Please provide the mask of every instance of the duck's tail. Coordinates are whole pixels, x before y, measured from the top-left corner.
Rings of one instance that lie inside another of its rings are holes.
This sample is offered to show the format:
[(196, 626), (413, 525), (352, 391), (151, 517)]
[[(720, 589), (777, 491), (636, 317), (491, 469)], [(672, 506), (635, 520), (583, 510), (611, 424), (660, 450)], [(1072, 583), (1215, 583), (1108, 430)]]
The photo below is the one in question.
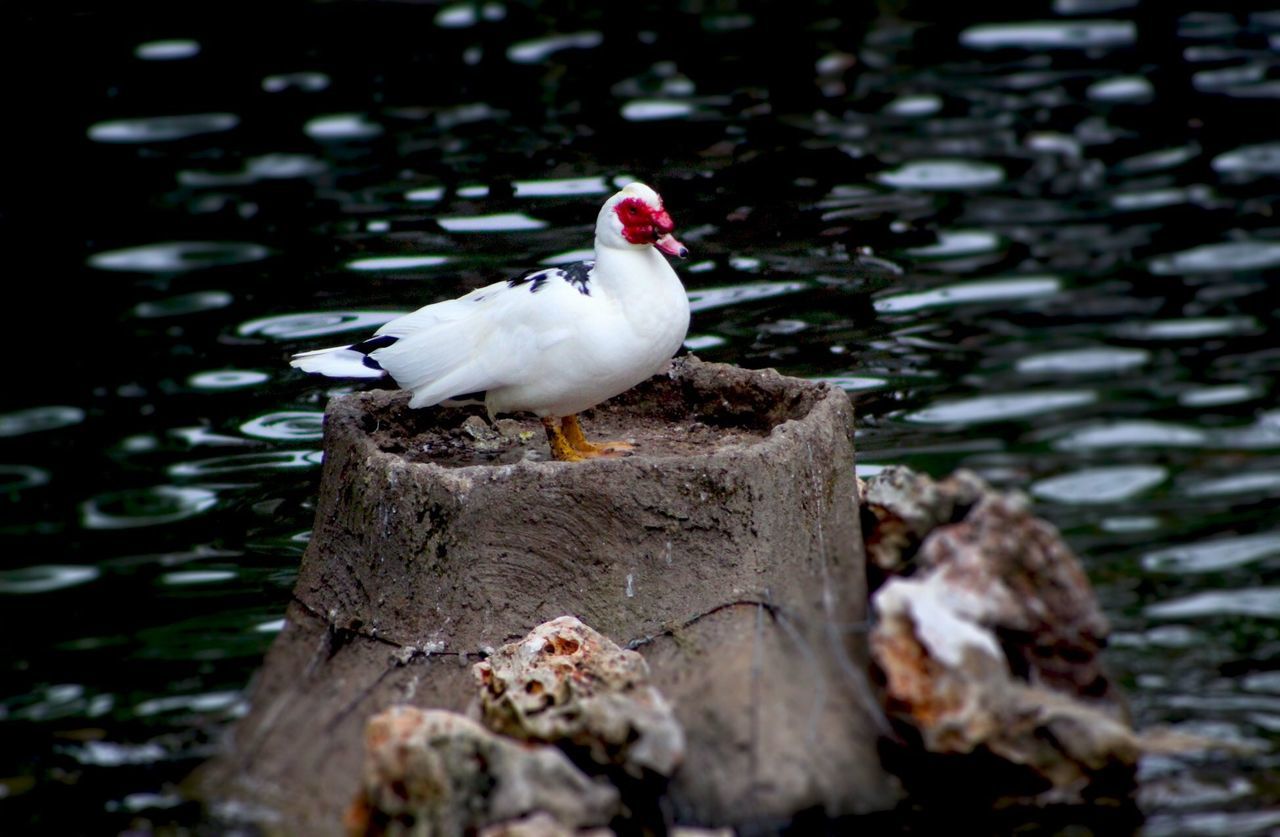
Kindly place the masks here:
[(303, 371), (338, 378), (381, 378), (387, 374), (378, 363), (366, 353), (357, 349), (361, 344), (354, 346), (340, 346), (304, 352), (294, 355), (290, 365)]

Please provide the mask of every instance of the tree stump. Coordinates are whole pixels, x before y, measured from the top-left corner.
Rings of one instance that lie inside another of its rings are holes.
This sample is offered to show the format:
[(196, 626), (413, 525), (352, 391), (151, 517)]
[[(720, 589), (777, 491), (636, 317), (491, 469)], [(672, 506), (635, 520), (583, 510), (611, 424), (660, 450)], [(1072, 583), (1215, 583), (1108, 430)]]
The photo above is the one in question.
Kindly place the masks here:
[(802, 809), (840, 815), (882, 810), (896, 803), (896, 789), (876, 758), (877, 724), (865, 678), (865, 575), (851, 443), (852, 407), (843, 391), (820, 384), (681, 357), (663, 374), (583, 417), (591, 438), (628, 438), (637, 444), (635, 456), (571, 463), (530, 460), (546, 448), (537, 421), (500, 421), (497, 432), (463, 410), (409, 411), (407, 393), (378, 391), (335, 398), (326, 413), (323, 473), (314, 527), (282, 632), (269, 652), (248, 713), (198, 780), (203, 796), (260, 806), (290, 828), (334, 833), (360, 781), (364, 724), (370, 716), (396, 702), (462, 711), (474, 691), (469, 664), (549, 619), (568, 614), (646, 656), (656, 686), (673, 705), (687, 736), (686, 760), (667, 790), (676, 820), (685, 823), (758, 827), (784, 823)]

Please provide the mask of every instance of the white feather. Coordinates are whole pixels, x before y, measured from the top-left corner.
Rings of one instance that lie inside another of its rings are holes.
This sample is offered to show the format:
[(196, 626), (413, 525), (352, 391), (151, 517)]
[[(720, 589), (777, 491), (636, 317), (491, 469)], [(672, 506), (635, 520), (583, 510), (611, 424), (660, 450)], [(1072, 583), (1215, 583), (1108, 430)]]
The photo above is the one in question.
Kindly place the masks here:
[(385, 376), (386, 372), (367, 366), (364, 362), (366, 355), (351, 350), (347, 347), (335, 347), (296, 354), (289, 364), (306, 372), (323, 374), (329, 377), (358, 378), (379, 378)]
[[(660, 200), (648, 187), (632, 184), (606, 202), (597, 220), (595, 269), (585, 287), (572, 283), (554, 267), (546, 269), (542, 282), (495, 283), (456, 299), (432, 304), (383, 325), (375, 334), (399, 339), (367, 354), (401, 386), (413, 392), (410, 407), (427, 407), (467, 393), (485, 391), (489, 413), (527, 410), (543, 416), (565, 416), (584, 410), (625, 390), (661, 370), (683, 342), (689, 319), (688, 300), (680, 281), (663, 256), (650, 245), (633, 245), (624, 240), (614, 206), (628, 197), (641, 197), (660, 210)], [(298, 354), (292, 364), (307, 371), (336, 376), (374, 377), (361, 352), (341, 347)]]

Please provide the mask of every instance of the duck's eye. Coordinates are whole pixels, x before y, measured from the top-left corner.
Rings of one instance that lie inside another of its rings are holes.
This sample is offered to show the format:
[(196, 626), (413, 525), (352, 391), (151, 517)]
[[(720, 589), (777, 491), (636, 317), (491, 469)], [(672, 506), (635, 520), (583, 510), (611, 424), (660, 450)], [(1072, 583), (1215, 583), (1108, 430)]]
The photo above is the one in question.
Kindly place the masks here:
[(638, 214), (638, 209), (633, 205), (627, 207), (630, 214), (634, 215)]

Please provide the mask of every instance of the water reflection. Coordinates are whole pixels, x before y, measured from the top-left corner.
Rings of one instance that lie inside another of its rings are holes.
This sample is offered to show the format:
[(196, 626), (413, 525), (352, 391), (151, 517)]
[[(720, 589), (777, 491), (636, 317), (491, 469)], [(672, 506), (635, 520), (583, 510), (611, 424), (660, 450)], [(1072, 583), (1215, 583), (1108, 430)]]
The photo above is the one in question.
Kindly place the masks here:
[(89, 265), (104, 270), (155, 273), (188, 271), (204, 268), (245, 263), (267, 258), (272, 252), (262, 245), (244, 242), (200, 241), (175, 241), (96, 253), (89, 258)]
[(381, 135), (384, 130), (381, 125), (372, 122), (363, 114), (346, 113), (322, 116), (311, 119), (304, 126), (303, 130), (306, 135), (314, 139), (325, 141), (338, 141), (368, 139)]
[(960, 33), (960, 42), (963, 46), (979, 50), (1013, 49), (1024, 50), (1047, 49), (1086, 49), (1113, 48), (1132, 44), (1136, 37), (1136, 27), (1132, 22), (1115, 20), (1075, 20), (1071, 21), (1040, 21), (1021, 23), (985, 24), (971, 27)]
[(507, 56), (510, 61), (519, 64), (532, 64), (541, 63), (557, 52), (573, 49), (592, 49), (603, 43), (603, 33), (596, 31), (583, 31), (570, 34), (556, 35), (519, 42), (512, 45), (507, 49)]
[(320, 72), (309, 71), (266, 76), (261, 83), (262, 89), (269, 93), (281, 93), (289, 91), (310, 92), (318, 92), (327, 89), (331, 83), (328, 75)]
[(1131, 500), (1165, 481), (1168, 475), (1166, 469), (1158, 466), (1136, 465), (1132, 466), (1114, 466), (1085, 469), (1037, 481), (1029, 487), (1033, 495), (1056, 503), (1085, 505), (1114, 503)]
[(400, 256), (366, 257), (348, 262), (346, 266), (349, 270), (364, 271), (387, 271), (412, 270), (439, 266), (450, 262), (449, 257), (432, 255), (418, 255), (416, 256)]
[(241, 432), (251, 437), (286, 441), (318, 440), (322, 438), (323, 411), (282, 411), (261, 416), (241, 425)]
[(260, 472), (315, 467), (322, 463), (322, 452), (318, 451), (280, 451), (231, 455), (195, 461), (174, 464), (167, 470), (171, 476), (181, 478), (219, 476), (231, 474), (249, 474)]
[(237, 389), (254, 386), (270, 380), (270, 374), (254, 370), (219, 370), (199, 373), (192, 375), (188, 380), (188, 384), (196, 389), (215, 390)]
[(0, 594), (32, 594), (45, 593), (77, 586), (97, 579), (100, 574), (98, 568), (91, 566), (63, 565), (35, 565), (14, 569), (0, 569)]
[(1043, 276), (1033, 277), (1028, 276), (957, 283), (926, 291), (891, 295), (878, 298), (874, 304), (877, 311), (884, 313), (903, 313), (942, 306), (1022, 300), (1057, 293), (1062, 286), (1059, 278)]
[[(1, 729), (0, 791), (43, 811), (128, 811), (168, 805), (164, 790), (190, 762), (192, 717), (244, 684), (276, 631), (313, 511), (320, 411), (329, 395), (354, 388), (289, 371), (289, 352), (360, 338), (406, 309), (480, 285), (503, 265), (590, 259), (581, 216), (629, 170), (657, 184), (694, 235), (699, 261), (681, 266), (696, 314), (686, 346), (723, 360), (817, 378), (857, 393), (860, 474), (901, 461), (938, 474), (963, 465), (1032, 496), (1084, 554), (1118, 634), (1110, 661), (1129, 685), (1138, 722), (1214, 723), (1236, 737), (1276, 736), (1280, 711), (1260, 703), (1276, 613), (1272, 507), (1280, 493), (1277, 322), (1269, 291), (1280, 265), (1272, 215), (1280, 146), (1255, 111), (1280, 89), (1271, 66), (1280, 31), (1276, 14), (1200, 13), (1129, 0), (1053, 0), (1055, 20), (1012, 21), (969, 7), (961, 18), (908, 3), (862, 27), (872, 8), (835, 15), (721, 8), (651, 18), (617, 33), (615, 13), (543, 12), (502, 2), (354, 4), (339, 0), (309, 20), (308, 50), (272, 33), (270, 10), (230, 59), (224, 39), (202, 27), (160, 28), (151, 37), (188, 39), (202, 50), (165, 66), (136, 57), (137, 31), (110, 34), (110, 16), (76, 16), (103, 25), (105, 47), (75, 94), (90, 139), (44, 168), (83, 167), (82, 185), (46, 252), (95, 251), (90, 268), (68, 277), (111, 328), (106, 351), (81, 353), (76, 374), (3, 409), (0, 440), (13, 448), (0, 472), (5, 554), (45, 566), (0, 568), (6, 612), (17, 626), (40, 623), (49, 602), (75, 604), (89, 629), (64, 620), (7, 652), (0, 718), (45, 724), (34, 735)], [(1199, 805), (1266, 809), (1275, 789), (1230, 781), (1231, 772), (1267, 775), (1264, 758), (1144, 760), (1151, 829), (1189, 833)], [(127, 829), (125, 812), (106, 827), (48, 825), (48, 834)], [(82, 501), (79, 519), (121, 531), (68, 530), (67, 506)], [(104, 730), (94, 751), (64, 738), (86, 728)], [(76, 785), (50, 780), (45, 764), (76, 773)], [(174, 101), (211, 113), (167, 117)], [(80, 562), (100, 573), (66, 587)], [(1234, 810), (1212, 826), (1250, 827)], [(120, 658), (148, 661), (119, 680)], [(75, 758), (115, 765), (86, 772)]]
[(1280, 531), (1255, 535), (1216, 539), (1154, 551), (1142, 556), (1143, 567), (1150, 571), (1180, 574), (1214, 572), (1237, 568), (1263, 559), (1280, 555)]
[(52, 406), (35, 407), (14, 412), (0, 414), (0, 437), (11, 437), (59, 429), (79, 424), (85, 420), (86, 414), (84, 410), (78, 407), (58, 405)]
[(693, 289), (688, 292), (691, 311), (696, 312), (747, 302), (751, 302), (803, 291), (810, 287), (807, 282), (783, 281), (781, 282), (761, 282), (738, 285)]
[(134, 51), (135, 56), (143, 60), (154, 61), (166, 61), (183, 60), (194, 57), (200, 53), (200, 44), (194, 40), (182, 39), (154, 41), (139, 44)]
[(1017, 371), (1024, 374), (1047, 375), (1075, 375), (1117, 373), (1135, 370), (1149, 363), (1151, 353), (1146, 350), (1115, 347), (1093, 347), (1042, 353), (1020, 358), (1016, 364)]
[(1247, 588), (1209, 591), (1153, 604), (1145, 608), (1145, 615), (1155, 619), (1179, 619), (1239, 616), (1280, 619), (1280, 588)]
[(0, 464), (0, 495), (10, 494), (47, 484), (51, 478), (48, 471), (34, 466), (20, 465)]
[(99, 495), (85, 502), (81, 508), (82, 525), (86, 528), (103, 530), (135, 528), (162, 525), (185, 520), (211, 509), (217, 502), (216, 492), (203, 488), (162, 485), (149, 488), (110, 492)]
[(1280, 265), (1280, 242), (1258, 241), (1238, 241), (1226, 243), (1200, 246), (1174, 254), (1158, 257), (1151, 261), (1151, 271), (1157, 275), (1206, 273), (1210, 272), (1259, 270)]
[(88, 130), (89, 139), (104, 143), (133, 143), (168, 142), (208, 134), (230, 131), (239, 124), (239, 117), (229, 113), (205, 113), (184, 115), (111, 120), (92, 125)]
[(243, 336), (264, 336), (279, 340), (293, 340), (323, 336), (358, 330), (370, 330), (408, 312), (358, 311), (335, 311), (281, 315), (252, 320), (239, 325), (237, 333)]
[(928, 424), (960, 424), (965, 425), (1003, 421), (1061, 412), (1068, 409), (1094, 403), (1097, 399), (1097, 393), (1090, 390), (1055, 390), (1032, 392), (1016, 392), (939, 402), (927, 408), (906, 414), (904, 418), (909, 421)]
[(545, 229), (548, 225), (546, 222), (523, 213), (497, 213), (488, 215), (440, 218), (436, 220), (446, 231), (458, 233), (497, 232), (509, 232)]
[(1004, 169), (993, 163), (967, 160), (923, 160), (907, 163), (895, 169), (872, 175), (876, 181), (885, 185), (902, 189), (956, 190), (980, 189), (997, 185), (1005, 179)]
[(145, 319), (179, 316), (224, 308), (232, 304), (235, 298), (229, 293), (224, 291), (198, 291), (154, 301), (140, 302), (133, 309), (135, 316)]
[(515, 197), (550, 197), (605, 194), (610, 190), (603, 177), (586, 177), (561, 179), (517, 181), (513, 184)]

